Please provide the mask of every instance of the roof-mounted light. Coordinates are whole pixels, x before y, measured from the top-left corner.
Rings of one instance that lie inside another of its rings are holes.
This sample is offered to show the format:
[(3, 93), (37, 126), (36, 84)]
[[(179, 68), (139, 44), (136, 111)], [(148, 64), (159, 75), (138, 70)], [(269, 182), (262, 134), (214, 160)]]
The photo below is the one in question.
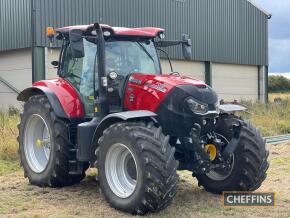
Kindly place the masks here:
[(107, 37), (111, 36), (111, 32), (109, 31), (104, 31), (103, 34), (106, 38)]
[(158, 37), (161, 39), (164, 39), (165, 37), (165, 36), (164, 32), (160, 33), (159, 33)]
[(55, 34), (55, 31), (53, 27), (47, 27), (46, 32), (47, 37), (49, 38), (53, 38)]
[(91, 32), (92, 35), (96, 35), (96, 30), (94, 30), (92, 31)]

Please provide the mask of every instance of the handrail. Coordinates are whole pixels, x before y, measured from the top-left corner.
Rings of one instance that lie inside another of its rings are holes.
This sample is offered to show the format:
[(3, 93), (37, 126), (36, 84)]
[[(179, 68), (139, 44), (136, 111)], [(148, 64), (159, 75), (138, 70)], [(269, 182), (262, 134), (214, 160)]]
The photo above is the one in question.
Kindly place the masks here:
[(1, 82), (15, 92), (15, 93), (20, 94), (20, 91), (10, 83), (4, 79), (0, 76), (0, 82)]

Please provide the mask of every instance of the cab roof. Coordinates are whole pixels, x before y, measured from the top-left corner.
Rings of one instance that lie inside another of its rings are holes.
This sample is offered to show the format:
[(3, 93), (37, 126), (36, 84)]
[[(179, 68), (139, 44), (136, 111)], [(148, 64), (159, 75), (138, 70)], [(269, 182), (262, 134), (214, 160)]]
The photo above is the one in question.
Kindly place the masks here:
[[(101, 28), (102, 26), (103, 31), (110, 31), (113, 35), (120, 36), (135, 37), (154, 38), (158, 36), (158, 34), (163, 33), (164, 29), (153, 27), (130, 28), (122, 27), (112, 27), (108, 25), (104, 24), (100, 24)], [(89, 24), (91, 25), (83, 25), (69, 26), (56, 29), (56, 33), (57, 32), (63, 35), (68, 35), (70, 31), (74, 29), (78, 29), (82, 31), (86, 34), (92, 34), (93, 28), (94, 28), (94, 24)]]

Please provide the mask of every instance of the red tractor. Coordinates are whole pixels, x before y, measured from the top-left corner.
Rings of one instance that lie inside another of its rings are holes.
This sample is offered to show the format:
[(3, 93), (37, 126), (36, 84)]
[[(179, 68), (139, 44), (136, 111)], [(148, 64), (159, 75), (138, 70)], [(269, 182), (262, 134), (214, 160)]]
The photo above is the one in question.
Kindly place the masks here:
[(179, 41), (164, 41), (164, 30), (159, 28), (121, 28), (97, 24), (66, 27), (57, 29), (57, 39), (62, 41), (61, 53), (58, 61), (51, 62), (58, 68), (58, 78), (36, 82), (32, 87), (26, 89), (18, 96), (18, 100), (25, 102), (24, 109), (19, 127), (19, 138), (21, 162), (25, 175), (33, 185), (55, 187), (60, 187), (75, 184), (84, 179), (86, 170), (90, 167), (96, 167), (100, 187), (105, 198), (110, 205), (120, 210), (135, 214), (142, 214), (158, 211), (168, 206), (176, 192), (179, 178), (176, 170), (189, 170), (207, 192), (218, 193), (225, 191), (252, 191), (258, 189), (266, 177), (268, 152), (265, 148), (265, 142), (256, 128), (249, 122), (235, 116), (233, 112), (244, 109), (238, 106), (219, 105), (217, 94), (207, 85), (201, 81), (181, 76), (176, 71), (168, 75), (162, 74), (157, 51), (165, 52), (162, 48), (181, 44), (184, 57), (189, 60), (191, 56), (191, 41), (185, 33)]

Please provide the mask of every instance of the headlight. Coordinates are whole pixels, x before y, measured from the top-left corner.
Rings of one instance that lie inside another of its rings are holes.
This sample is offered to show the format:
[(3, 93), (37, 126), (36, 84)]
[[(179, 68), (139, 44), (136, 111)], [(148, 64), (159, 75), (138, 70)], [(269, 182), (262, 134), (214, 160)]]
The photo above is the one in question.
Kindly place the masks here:
[(186, 101), (188, 105), (188, 106), (191, 110), (193, 112), (197, 114), (204, 114), (208, 112), (208, 105), (203, 104), (198, 102), (192, 98), (191, 97), (187, 99), (186, 100)]

